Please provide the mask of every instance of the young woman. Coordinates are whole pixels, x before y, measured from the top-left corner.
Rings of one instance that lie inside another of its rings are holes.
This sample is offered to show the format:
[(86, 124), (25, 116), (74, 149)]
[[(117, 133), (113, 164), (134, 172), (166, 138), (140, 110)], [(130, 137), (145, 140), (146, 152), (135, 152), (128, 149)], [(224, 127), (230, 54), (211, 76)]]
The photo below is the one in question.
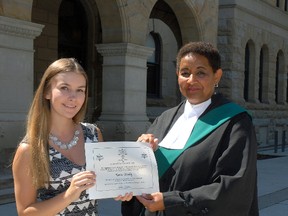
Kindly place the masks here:
[[(87, 105), (88, 94), (87, 87), (87, 77), (85, 72), (79, 63), (74, 58), (63, 58), (54, 62), (48, 67), (43, 76), (32, 103), (28, 116), (26, 136), (21, 142), (18, 147), (13, 162), (13, 172), (16, 203), (18, 215), (22, 216), (31, 215), (43, 216), (66, 215), (97, 215), (97, 201), (89, 199), (86, 190), (94, 185), (96, 181), (96, 176), (94, 172), (85, 170), (85, 161), (84, 142), (92, 142), (103, 141), (102, 135), (99, 129), (92, 124), (86, 123), (80, 123), (83, 121)], [(124, 201), (131, 199), (131, 195), (115, 197), (115, 199)]]

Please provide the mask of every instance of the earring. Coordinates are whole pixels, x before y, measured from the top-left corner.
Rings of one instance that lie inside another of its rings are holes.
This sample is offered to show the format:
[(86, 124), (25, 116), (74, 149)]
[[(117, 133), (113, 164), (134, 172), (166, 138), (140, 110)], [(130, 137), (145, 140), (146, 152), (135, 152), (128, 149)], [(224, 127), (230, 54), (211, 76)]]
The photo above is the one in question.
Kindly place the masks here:
[(215, 83), (214, 87), (217, 88), (218, 86), (219, 88), (218, 83)]

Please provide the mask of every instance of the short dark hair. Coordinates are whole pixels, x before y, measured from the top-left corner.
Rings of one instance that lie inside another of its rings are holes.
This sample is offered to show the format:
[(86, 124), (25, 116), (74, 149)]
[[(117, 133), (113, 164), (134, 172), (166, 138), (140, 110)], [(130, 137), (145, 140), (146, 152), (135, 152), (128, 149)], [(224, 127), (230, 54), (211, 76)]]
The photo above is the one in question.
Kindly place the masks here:
[(221, 68), (221, 58), (219, 52), (211, 43), (207, 42), (200, 41), (198, 42), (190, 42), (181, 47), (181, 48), (178, 53), (176, 59), (176, 69), (178, 74), (181, 59), (189, 54), (196, 54), (201, 55), (207, 58), (208, 61), (212, 68), (214, 73), (219, 69)]

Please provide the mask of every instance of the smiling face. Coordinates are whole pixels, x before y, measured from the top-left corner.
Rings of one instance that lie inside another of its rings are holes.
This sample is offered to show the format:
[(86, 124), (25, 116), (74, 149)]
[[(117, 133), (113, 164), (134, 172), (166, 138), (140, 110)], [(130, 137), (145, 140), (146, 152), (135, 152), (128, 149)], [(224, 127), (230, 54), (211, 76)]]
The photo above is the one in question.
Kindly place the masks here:
[(190, 54), (192, 53), (186, 55), (180, 60), (179, 69), (177, 72), (178, 78), (178, 82), (180, 90), (183, 96), (187, 98), (188, 101), (192, 104), (198, 104), (203, 102), (209, 99), (213, 95), (214, 91), (215, 84), (218, 84), (221, 78), (223, 70), (219, 69), (214, 72), (206, 57), (198, 54)]
[(50, 88), (47, 93), (45, 97), (46, 99), (50, 100), (50, 107), (52, 119), (54, 117), (72, 119), (79, 111), (83, 105), (85, 101), (86, 81), (85, 77), (81, 73), (73, 72), (61, 72), (54, 76), (51, 81)]

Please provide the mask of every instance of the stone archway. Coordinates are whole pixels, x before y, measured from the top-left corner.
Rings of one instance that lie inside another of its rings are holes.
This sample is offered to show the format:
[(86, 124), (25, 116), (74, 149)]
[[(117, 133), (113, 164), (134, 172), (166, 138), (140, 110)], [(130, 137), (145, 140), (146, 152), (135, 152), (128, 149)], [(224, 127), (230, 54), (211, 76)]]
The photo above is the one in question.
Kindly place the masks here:
[[(84, 67), (89, 77), (89, 100), (86, 121), (95, 121), (99, 116), (101, 111), (102, 81), (102, 70), (101, 66), (102, 62), (100, 56), (95, 49), (95, 44), (102, 42), (101, 28), (102, 29), (97, 6), (94, 0), (82, 1), (73, 1), (70, 3), (73, 7), (73, 2), (81, 5), (86, 17), (85, 29), (82, 28), (86, 35), (83, 45), (87, 48), (83, 49), (86, 52), (82, 55), (85, 59), (80, 62)], [(34, 47), (35, 51), (34, 64), (35, 69), (34, 72), (34, 89), (37, 87), (44, 71), (50, 63), (60, 57), (64, 57), (59, 52), (59, 32), (62, 32), (59, 28), (59, 8), (63, 1), (53, 0), (43, 0), (39, 1), (34, 1), (32, 13), (32, 18), (33, 22), (44, 24), (44, 30), (40, 37), (36, 38)], [(62, 49), (77, 49), (72, 43), (71, 47), (65, 47)], [(71, 24), (72, 28), (75, 24)], [(71, 14), (74, 11), (70, 10)], [(68, 56), (71, 57), (78, 57), (76, 56)], [(79, 52), (77, 51), (73, 53)]]
[[(100, 123), (104, 130), (104, 137), (111, 140), (134, 140), (139, 134), (144, 132), (146, 128), (149, 124), (146, 112), (146, 76), (147, 78), (146, 64), (148, 56), (153, 53), (145, 46), (148, 32), (149, 18), (153, 7), (157, 1), (132, 1), (129, 3), (119, 0), (112, 2), (105, 2), (96, 0), (102, 25), (102, 33), (103, 38), (102, 43), (96, 45), (98, 51), (103, 57), (103, 89), (102, 112), (100, 118)], [(174, 9), (177, 19), (180, 24), (181, 33), (183, 42), (194, 40), (217, 38), (217, 25), (212, 20), (212, 27), (208, 30), (214, 30), (215, 34), (209, 34), (210, 38), (201, 36), (201, 31), (200, 27), (210, 20), (200, 17), (211, 13), (211, 9), (216, 10), (208, 4), (201, 4), (197, 1), (177, 1), (167, 0), (166, 2)]]
[(148, 26), (149, 15), (151, 11), (153, 6), (156, 2), (156, 0), (150, 1), (131, 1), (129, 4), (122, 0), (108, 1), (96, 0), (100, 15), (102, 23), (103, 37), (103, 43), (132, 43), (140, 45), (145, 45), (146, 37), (145, 33)]

